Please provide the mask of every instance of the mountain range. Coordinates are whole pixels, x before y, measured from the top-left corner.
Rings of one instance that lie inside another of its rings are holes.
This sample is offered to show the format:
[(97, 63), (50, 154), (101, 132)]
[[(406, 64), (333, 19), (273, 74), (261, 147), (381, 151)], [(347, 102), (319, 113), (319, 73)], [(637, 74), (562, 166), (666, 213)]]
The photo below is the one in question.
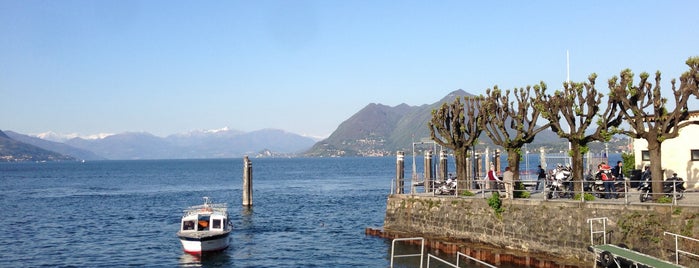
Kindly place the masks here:
[[(266, 129), (250, 132), (244, 132), (225, 128), (213, 131), (196, 131), (171, 135), (164, 138), (141, 132), (130, 132), (112, 135), (103, 135), (88, 139), (76, 137), (65, 139), (49, 133), (40, 136), (47, 139), (6, 131), (0, 138), (0, 161), (5, 161), (9, 158), (31, 160), (63, 160), (72, 159), (95, 160), (144, 159), (228, 158), (248, 155), (256, 157), (304, 156), (309, 157), (372, 156), (394, 155), (396, 151), (404, 151), (409, 154), (412, 150), (413, 144), (429, 140), (429, 129), (427, 124), (431, 117), (431, 112), (443, 104), (453, 102), (456, 97), (473, 96), (462, 90), (455, 90), (434, 103), (417, 106), (402, 104), (393, 107), (377, 103), (369, 104), (346, 120), (327, 138), (321, 141), (276, 129)], [(545, 146), (548, 150), (563, 151), (567, 149), (567, 142), (559, 137), (548, 128), (538, 134), (528, 148), (531, 152)], [(486, 134), (481, 134), (476, 149), (481, 150), (487, 147), (496, 148)], [(590, 148), (597, 150), (605, 145), (599, 144), (590, 144)], [(624, 146), (624, 142), (617, 141), (610, 149)], [(28, 152), (36, 152), (36, 156), (32, 158)], [(9, 148), (16, 151), (15, 156)], [(30, 145), (24, 149), (23, 144)]]
[[(24, 144), (28, 148), (35, 147), (54, 152), (58, 155), (69, 156), (65, 160), (73, 158), (84, 160), (126, 160), (151, 159), (223, 158), (241, 157), (245, 155), (258, 156), (291, 156), (302, 152), (312, 146), (316, 142), (314, 139), (275, 129), (266, 129), (250, 132), (225, 129), (217, 131), (195, 131), (163, 137), (158, 137), (148, 133), (138, 132), (130, 132), (106, 136), (101, 138), (87, 139), (77, 137), (65, 140), (63, 142), (51, 141), (11, 131), (6, 131), (6, 140), (12, 141), (16, 148)], [(0, 152), (0, 157), (9, 154)], [(21, 157), (25, 162), (28, 157)], [(21, 149), (25, 151), (29, 149)]]

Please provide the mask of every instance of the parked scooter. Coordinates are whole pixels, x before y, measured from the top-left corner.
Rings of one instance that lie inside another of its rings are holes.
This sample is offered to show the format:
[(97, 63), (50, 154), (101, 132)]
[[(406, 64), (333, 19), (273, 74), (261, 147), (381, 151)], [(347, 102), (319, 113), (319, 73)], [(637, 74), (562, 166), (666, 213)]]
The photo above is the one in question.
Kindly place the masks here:
[(456, 188), (457, 184), (455, 179), (452, 179), (451, 177), (446, 180), (447, 181), (441, 182), (439, 181), (435, 182), (435, 191), (434, 189), (435, 194), (440, 195), (454, 195), (456, 192)]

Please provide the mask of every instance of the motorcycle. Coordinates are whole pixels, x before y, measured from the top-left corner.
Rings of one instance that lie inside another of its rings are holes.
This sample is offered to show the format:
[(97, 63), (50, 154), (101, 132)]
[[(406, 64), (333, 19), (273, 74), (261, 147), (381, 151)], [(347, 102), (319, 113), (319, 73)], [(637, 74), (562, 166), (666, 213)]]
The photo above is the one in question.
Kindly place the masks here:
[[(663, 182), (663, 192), (666, 197), (674, 198), (675, 200), (679, 200), (683, 198), (684, 192), (686, 190), (684, 186), (684, 182), (682, 178), (676, 177), (676, 173), (675, 176), (672, 177)], [(640, 201), (643, 202), (651, 200), (651, 195), (652, 191), (650, 179), (646, 178), (641, 184), (639, 189), (641, 190)]]
[(590, 173), (586, 177), (585, 175), (584, 190), (585, 192), (590, 193), (598, 198), (603, 196), (604, 192), (605, 192), (605, 188), (601, 179), (601, 174), (599, 173), (594, 174), (594, 175)]
[(651, 184), (650, 177), (646, 177), (641, 183), (639, 187), (639, 191), (641, 192), (640, 197), (640, 202), (644, 202), (650, 200), (651, 198)]
[(573, 196), (571, 176), (572, 172), (571, 168), (569, 166), (565, 166), (565, 167), (560, 164), (558, 164), (556, 168), (552, 174), (547, 178), (547, 183), (544, 190), (546, 193), (546, 199), (563, 198), (572, 198)]
[(604, 184), (605, 178), (611, 178), (611, 180), (614, 180), (614, 194), (616, 198), (623, 198), (625, 193), (626, 185), (626, 181), (622, 179), (618, 179), (613, 176), (609, 167), (605, 165), (603, 169), (599, 170), (595, 175), (589, 175), (585, 177), (584, 190), (586, 192), (588, 192), (598, 198), (602, 198), (606, 195), (606, 190)]
[(673, 197), (673, 194), (676, 200), (679, 200), (683, 198), (684, 192), (686, 190), (684, 186), (684, 182), (682, 178), (677, 177), (676, 174), (673, 174), (673, 177), (669, 178), (664, 182), (663, 183), (663, 192), (665, 193), (667, 197)]
[(457, 184), (456, 181), (450, 178), (443, 182), (439, 181), (435, 182), (435, 191), (434, 189), (435, 194), (440, 195), (454, 195), (456, 192), (456, 188)]

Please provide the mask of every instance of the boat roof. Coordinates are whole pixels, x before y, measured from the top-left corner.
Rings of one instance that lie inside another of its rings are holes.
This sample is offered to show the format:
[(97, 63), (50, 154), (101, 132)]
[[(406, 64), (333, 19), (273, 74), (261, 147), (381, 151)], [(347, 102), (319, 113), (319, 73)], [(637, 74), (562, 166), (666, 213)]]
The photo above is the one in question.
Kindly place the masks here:
[(205, 202), (201, 205), (190, 206), (184, 210), (184, 214), (183, 218), (190, 215), (199, 214), (222, 214), (223, 216), (227, 216), (227, 203), (211, 203), (208, 197), (204, 197)]

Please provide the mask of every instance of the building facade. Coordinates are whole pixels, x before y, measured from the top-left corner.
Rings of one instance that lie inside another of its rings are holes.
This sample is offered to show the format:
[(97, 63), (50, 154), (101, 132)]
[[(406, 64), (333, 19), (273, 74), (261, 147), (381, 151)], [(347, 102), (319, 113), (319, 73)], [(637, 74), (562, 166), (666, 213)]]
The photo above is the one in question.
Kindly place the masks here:
[[(662, 143), (661, 156), (663, 174), (662, 178), (665, 179), (671, 177), (673, 173), (677, 173), (677, 176), (685, 180), (687, 189), (699, 190), (699, 125), (691, 124), (679, 130), (679, 136), (673, 139), (668, 139)], [(633, 145), (635, 157), (635, 169), (643, 169), (644, 166), (650, 164), (650, 158), (647, 147), (647, 141), (643, 139), (635, 139)], [(699, 121), (699, 111), (692, 111), (689, 120)]]

